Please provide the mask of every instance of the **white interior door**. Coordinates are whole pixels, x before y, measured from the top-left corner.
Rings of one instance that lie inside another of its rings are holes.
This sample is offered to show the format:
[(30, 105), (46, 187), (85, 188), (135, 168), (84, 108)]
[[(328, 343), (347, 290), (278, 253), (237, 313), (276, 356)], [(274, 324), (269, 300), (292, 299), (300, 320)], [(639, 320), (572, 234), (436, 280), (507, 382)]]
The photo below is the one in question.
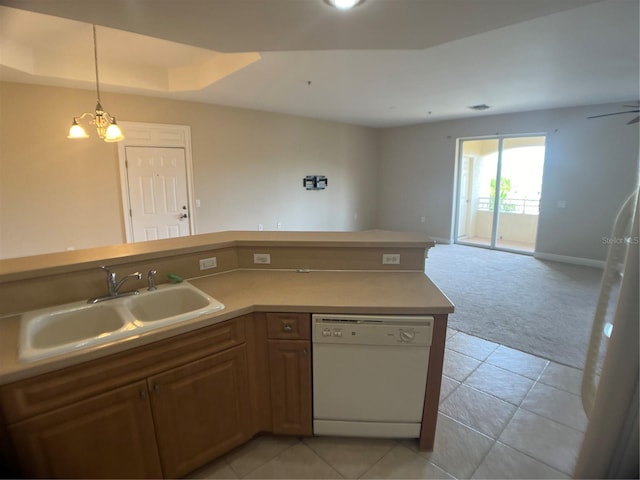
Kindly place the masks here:
[(129, 193), (131, 232), (135, 242), (177, 237), (190, 235), (189, 208), (185, 152), (184, 148), (148, 147), (126, 146), (126, 159), (127, 181)]

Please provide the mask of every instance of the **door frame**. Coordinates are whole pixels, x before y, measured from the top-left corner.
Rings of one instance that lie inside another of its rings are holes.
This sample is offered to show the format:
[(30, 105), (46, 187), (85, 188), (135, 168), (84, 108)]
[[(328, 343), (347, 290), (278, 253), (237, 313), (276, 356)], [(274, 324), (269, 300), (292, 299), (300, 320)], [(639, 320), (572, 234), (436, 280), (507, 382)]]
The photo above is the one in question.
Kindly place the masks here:
[(545, 137), (545, 163), (546, 161), (546, 140), (549, 136), (548, 132), (534, 132), (530, 133), (522, 133), (502, 134), (498, 133), (487, 135), (464, 137), (458, 137), (456, 140), (456, 164), (455, 168), (456, 176), (455, 181), (454, 196), (453, 239), (453, 243), (489, 249), (534, 256), (536, 254), (537, 242), (539, 234), (538, 228), (534, 242), (534, 250), (531, 252), (496, 246), (496, 236), (498, 230), (499, 214), (499, 205), (497, 201), (494, 207), (491, 238), (490, 245), (474, 244), (458, 240), (458, 234), (459, 214), (461, 165), (463, 157), (463, 144), (465, 141), (484, 140), (490, 140), (494, 139), (498, 141), (498, 159), (495, 197), (499, 200), (500, 190), (499, 179), (501, 178), (503, 141), (510, 138), (531, 137)]
[(136, 147), (183, 148), (185, 153), (185, 159), (187, 190), (187, 200), (189, 208), (189, 227), (190, 235), (195, 235), (195, 212), (193, 194), (193, 173), (191, 139), (191, 133), (190, 126), (184, 125), (179, 125), (118, 121), (125, 137), (118, 145), (119, 173), (120, 179), (122, 211), (127, 243), (133, 243), (133, 234), (129, 185), (126, 164), (126, 147)]

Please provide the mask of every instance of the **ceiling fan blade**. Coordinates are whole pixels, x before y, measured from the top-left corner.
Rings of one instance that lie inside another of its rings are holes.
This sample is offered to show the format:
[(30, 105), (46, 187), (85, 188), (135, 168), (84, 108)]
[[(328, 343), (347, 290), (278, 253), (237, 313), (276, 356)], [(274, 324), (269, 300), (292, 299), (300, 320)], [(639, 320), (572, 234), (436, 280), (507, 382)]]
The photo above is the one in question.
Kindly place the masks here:
[(608, 116), (624, 114), (631, 113), (636, 113), (640, 112), (640, 110), (629, 110), (631, 111), (617, 112), (592, 116), (586, 117), (589, 119), (604, 117)]
[(636, 116), (635, 118), (628, 122), (627, 121), (627, 125), (635, 124), (640, 122), (640, 116)]

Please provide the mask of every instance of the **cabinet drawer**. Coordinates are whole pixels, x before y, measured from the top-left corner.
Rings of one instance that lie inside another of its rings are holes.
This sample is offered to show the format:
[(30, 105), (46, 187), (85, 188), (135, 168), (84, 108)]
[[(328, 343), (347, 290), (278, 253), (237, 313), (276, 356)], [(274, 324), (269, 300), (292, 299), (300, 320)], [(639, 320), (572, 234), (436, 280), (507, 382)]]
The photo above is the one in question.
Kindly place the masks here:
[(22, 419), (54, 409), (89, 397), (168, 369), (236, 346), (245, 342), (244, 316), (239, 318), (183, 334), (124, 352), (18, 382), (0, 388), (0, 400), (8, 423), (11, 424)]
[(300, 313), (266, 313), (267, 327), (268, 339), (310, 339), (310, 314)]

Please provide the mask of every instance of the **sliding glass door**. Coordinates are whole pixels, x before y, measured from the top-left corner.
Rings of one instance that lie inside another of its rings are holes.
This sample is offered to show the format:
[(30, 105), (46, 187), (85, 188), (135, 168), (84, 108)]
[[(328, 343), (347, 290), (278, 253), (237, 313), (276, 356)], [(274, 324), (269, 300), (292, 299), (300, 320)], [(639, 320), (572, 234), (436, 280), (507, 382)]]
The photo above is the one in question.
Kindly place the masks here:
[(500, 136), (488, 138), (460, 140), (458, 164), (458, 195), (455, 238), (457, 243), (514, 251), (532, 253), (535, 248), (545, 149), (545, 135), (510, 137)]

